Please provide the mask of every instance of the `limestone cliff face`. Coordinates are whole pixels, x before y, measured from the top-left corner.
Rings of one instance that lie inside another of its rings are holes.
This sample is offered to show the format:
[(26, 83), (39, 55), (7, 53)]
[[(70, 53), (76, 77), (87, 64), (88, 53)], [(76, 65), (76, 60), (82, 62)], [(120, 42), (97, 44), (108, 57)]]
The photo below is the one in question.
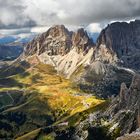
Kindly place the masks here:
[(96, 59), (99, 59), (104, 62), (117, 62), (122, 65), (128, 67), (135, 68), (133, 69), (138, 69), (140, 68), (140, 64), (138, 61), (138, 60), (140, 57), (140, 21), (138, 20), (134, 21), (129, 23), (123, 22), (122, 23), (118, 22), (113, 23), (109, 25), (104, 29), (102, 31), (97, 41), (97, 44)]
[(86, 32), (84, 29), (80, 29), (76, 32), (75, 33), (68, 31), (68, 29), (63, 25), (58, 25), (51, 27), (49, 30), (41, 35), (40, 35), (27, 45), (25, 49), (25, 55), (30, 55), (30, 56), (36, 53), (38, 55), (39, 55), (45, 52), (50, 56), (55, 55), (61, 55), (63, 56), (70, 52), (70, 51), (72, 48), (76, 48), (76, 50), (78, 53), (83, 52), (83, 53), (87, 53), (90, 48), (94, 46), (94, 45), (93, 41), (89, 38)]
[(25, 49), (25, 55), (32, 55), (36, 53), (38, 55), (42, 54), (43, 52), (47, 52), (48, 55), (59, 55), (57, 54), (63, 55), (67, 54), (70, 50), (72, 46), (72, 40), (71, 42), (72, 33), (68, 31), (65, 27), (66, 26), (61, 25), (57, 25), (52, 27), (48, 30), (48, 31), (40, 35), (27, 45)]

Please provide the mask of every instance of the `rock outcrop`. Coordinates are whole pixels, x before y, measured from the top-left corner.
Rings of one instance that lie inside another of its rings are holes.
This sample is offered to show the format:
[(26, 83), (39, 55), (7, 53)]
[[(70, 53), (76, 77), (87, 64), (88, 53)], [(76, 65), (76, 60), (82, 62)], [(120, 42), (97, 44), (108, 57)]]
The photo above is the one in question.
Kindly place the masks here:
[(112, 104), (108, 110), (107, 113), (108, 115), (109, 113), (112, 119), (113, 125), (114, 123), (118, 123), (118, 127), (120, 131), (120, 135), (123, 135), (127, 133), (130, 133), (140, 127), (139, 123), (140, 121), (140, 75), (138, 74), (136, 74), (133, 78), (132, 82), (129, 88), (129, 90), (124, 83), (121, 85), (120, 94), (118, 98), (114, 100), (113, 100)]
[(73, 34), (72, 39), (72, 43), (73, 47), (75, 47), (77, 52), (80, 53), (80, 52), (84, 52), (86, 54), (90, 48), (94, 46), (94, 43), (93, 42), (89, 37), (86, 31), (85, 32), (83, 28), (80, 29), (78, 29), (78, 31), (74, 33)]
[(140, 21), (138, 20), (128, 23), (124, 22), (116, 22), (109, 25), (104, 29), (102, 31), (97, 41), (97, 48), (95, 56), (95, 59), (97, 59), (103, 62), (112, 63), (117, 63), (126, 67), (137, 69), (139, 69), (140, 68), (140, 64), (138, 61), (138, 60), (140, 57)]

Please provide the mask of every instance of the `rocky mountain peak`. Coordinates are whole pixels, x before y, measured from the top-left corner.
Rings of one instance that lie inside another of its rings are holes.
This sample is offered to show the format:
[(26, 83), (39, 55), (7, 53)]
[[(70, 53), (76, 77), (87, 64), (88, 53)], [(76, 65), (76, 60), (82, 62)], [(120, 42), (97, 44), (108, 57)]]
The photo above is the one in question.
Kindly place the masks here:
[(111, 63), (114, 62), (116, 62), (123, 66), (138, 69), (140, 68), (140, 65), (138, 61), (137, 61), (140, 56), (140, 21), (138, 20), (128, 23), (124, 22), (117, 22), (110, 24), (104, 29), (102, 31), (100, 34), (98, 39), (97, 40), (97, 52), (96, 56), (99, 57), (99, 55), (104, 55), (105, 57), (101, 59), (101, 61), (105, 61), (108, 60), (108, 55), (112, 56), (112, 60)]
[(48, 34), (52, 36), (53, 37), (61, 36), (66, 35), (66, 37), (69, 32), (68, 29), (66, 29), (64, 25), (56, 25), (52, 26), (48, 31)]
[(94, 45), (93, 41), (89, 38), (87, 32), (82, 29), (78, 29), (78, 31), (74, 33), (69, 31), (64, 25), (56, 25), (52, 27), (51, 27), (48, 31), (40, 35), (27, 45), (25, 49), (25, 55), (31, 55), (35, 54), (39, 55), (45, 52), (47, 52), (47, 54), (51, 56), (54, 55), (62, 55), (62, 56), (67, 54), (72, 48), (76, 48), (76, 50), (78, 53), (82, 52), (87, 53), (90, 48), (94, 46)]
[(26, 49), (25, 50), (25, 54), (28, 55), (32, 55), (36, 53), (38, 54), (36, 55), (39, 55), (43, 53), (43, 52), (47, 52), (49, 56), (50, 55), (56, 55), (61, 54), (59, 55), (64, 55), (70, 51), (72, 45), (71, 38), (71, 32), (69, 32), (67, 28), (66, 29), (64, 25), (58, 25), (51, 27), (48, 31), (40, 35), (27, 45)]
[(73, 33), (72, 40), (73, 47), (76, 47), (76, 49), (78, 53), (83, 52), (87, 53), (90, 48), (94, 46), (94, 44), (92, 40), (93, 39), (90, 39), (86, 31), (82, 28), (81, 28), (76, 31), (78, 32)]

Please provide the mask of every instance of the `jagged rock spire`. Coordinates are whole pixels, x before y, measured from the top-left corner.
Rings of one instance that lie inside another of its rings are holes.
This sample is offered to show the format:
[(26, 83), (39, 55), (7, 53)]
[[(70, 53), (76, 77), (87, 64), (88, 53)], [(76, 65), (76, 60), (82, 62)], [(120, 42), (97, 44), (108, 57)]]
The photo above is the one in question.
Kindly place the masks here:
[(78, 53), (82, 52), (83, 53), (87, 53), (90, 48), (94, 46), (94, 45), (93, 41), (89, 38), (87, 32), (83, 30), (85, 29), (80, 29), (76, 32), (75, 33), (71, 32), (63, 25), (56, 25), (52, 27), (48, 30), (48, 31), (40, 35), (27, 45), (24, 52), (27, 55), (31, 55), (35, 54), (39, 55), (47, 51), (48, 55), (62, 55), (62, 56), (68, 53), (74, 47)]
[(121, 103), (125, 103), (127, 101), (128, 89), (125, 83), (123, 83), (121, 84), (120, 95), (120, 101)]
[(82, 28), (79, 28), (77, 32), (73, 33), (72, 40), (73, 47), (75, 47), (78, 53), (82, 52), (86, 52), (84, 53), (88, 52), (89, 49), (94, 46), (94, 43), (93, 42), (89, 37), (86, 31)]

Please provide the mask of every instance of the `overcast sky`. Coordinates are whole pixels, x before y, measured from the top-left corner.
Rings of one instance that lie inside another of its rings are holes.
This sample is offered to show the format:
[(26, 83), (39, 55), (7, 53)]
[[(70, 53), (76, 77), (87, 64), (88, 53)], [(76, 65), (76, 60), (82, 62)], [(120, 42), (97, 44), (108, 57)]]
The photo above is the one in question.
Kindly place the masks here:
[(82, 26), (86, 27), (90, 30), (94, 32), (99, 32), (104, 25), (104, 24), (109, 23), (112, 21), (122, 20), (126, 20), (139, 19), (140, 13), (140, 0), (0, 0), (0, 29), (10, 29), (28, 27), (44, 25), (48, 27), (55, 24), (62, 24), (67, 25), (74, 28)]

